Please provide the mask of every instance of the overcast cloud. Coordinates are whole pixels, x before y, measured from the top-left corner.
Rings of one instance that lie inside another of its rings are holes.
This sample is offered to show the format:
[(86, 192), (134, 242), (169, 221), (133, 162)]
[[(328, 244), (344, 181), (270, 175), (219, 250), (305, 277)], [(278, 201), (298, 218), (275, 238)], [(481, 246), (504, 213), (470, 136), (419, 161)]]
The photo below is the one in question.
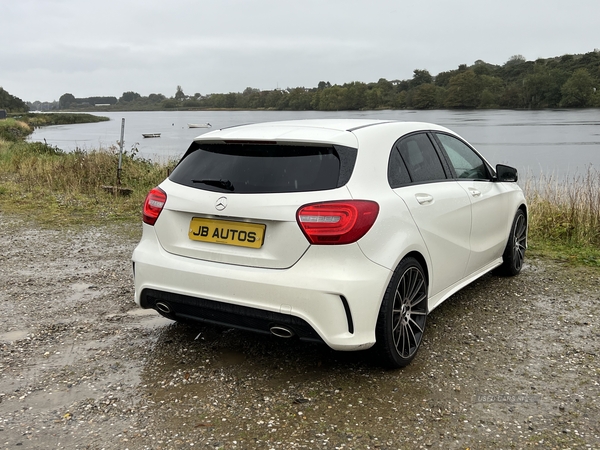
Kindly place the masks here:
[(520, 54), (531, 60), (569, 54), (586, 53), (600, 47), (600, 2), (596, 0), (504, 0), (500, 1), (432, 0), (415, 1), (393, 0), (104, 0), (0, 0), (0, 27), (3, 42), (0, 46), (0, 87), (26, 101), (53, 101), (68, 92), (77, 97), (102, 96), (121, 96), (123, 92), (134, 91), (144, 96), (155, 93), (173, 96), (180, 84), (185, 94), (240, 92), (249, 86), (263, 90), (301, 86), (314, 88), (321, 80), (341, 84), (352, 81), (375, 82), (379, 79), (411, 79), (414, 69), (428, 69), (433, 75), (480, 59), (493, 64), (504, 64), (512, 55)]

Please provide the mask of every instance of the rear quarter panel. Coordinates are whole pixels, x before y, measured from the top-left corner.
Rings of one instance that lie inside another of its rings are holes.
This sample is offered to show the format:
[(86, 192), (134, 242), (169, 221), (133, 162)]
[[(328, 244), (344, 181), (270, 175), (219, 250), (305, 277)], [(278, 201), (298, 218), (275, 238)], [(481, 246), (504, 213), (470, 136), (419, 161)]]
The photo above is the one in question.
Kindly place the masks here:
[(409, 253), (414, 252), (420, 253), (429, 266), (429, 256), (422, 238), (408, 209), (402, 199), (395, 195), (388, 182), (387, 171), (390, 152), (396, 141), (406, 133), (406, 124), (391, 123), (374, 127), (367, 127), (354, 131), (357, 135), (359, 147), (355, 169), (348, 184), (348, 189), (354, 199), (368, 199), (376, 201), (380, 207), (379, 215), (372, 229), (359, 241), (359, 245), (366, 257), (378, 264), (393, 271), (401, 260)]

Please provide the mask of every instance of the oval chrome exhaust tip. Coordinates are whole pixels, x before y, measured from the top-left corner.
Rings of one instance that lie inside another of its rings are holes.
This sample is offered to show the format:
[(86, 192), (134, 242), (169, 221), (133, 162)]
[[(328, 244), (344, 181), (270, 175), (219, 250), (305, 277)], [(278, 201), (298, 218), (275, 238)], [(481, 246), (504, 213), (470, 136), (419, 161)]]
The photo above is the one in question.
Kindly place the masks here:
[(164, 315), (168, 315), (172, 314), (172, 311), (169, 305), (165, 303), (161, 302), (156, 302), (155, 305), (155, 309), (160, 313)]
[(270, 331), (274, 336), (282, 338), (290, 338), (294, 336), (294, 332), (290, 329), (286, 327), (277, 325), (270, 327)]

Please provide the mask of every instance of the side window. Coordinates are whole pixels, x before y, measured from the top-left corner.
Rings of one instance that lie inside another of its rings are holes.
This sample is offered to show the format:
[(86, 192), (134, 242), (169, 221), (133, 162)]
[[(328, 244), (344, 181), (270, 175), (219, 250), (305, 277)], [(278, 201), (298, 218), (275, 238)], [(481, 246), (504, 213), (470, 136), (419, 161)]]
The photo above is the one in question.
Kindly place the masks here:
[(436, 151), (428, 136), (424, 133), (418, 134), (411, 135), (403, 139), (397, 144), (397, 148), (407, 168), (412, 182), (423, 182), (447, 179), (442, 164)]
[(395, 188), (399, 187), (403, 185), (410, 184), (411, 180), (406, 167), (400, 155), (398, 147), (395, 145), (391, 152), (388, 167), (388, 181), (391, 187)]
[(468, 179), (489, 179), (488, 173), (484, 161), (468, 146), (463, 142), (456, 138), (445, 134), (435, 134), (445, 150), (456, 173), (457, 178)]

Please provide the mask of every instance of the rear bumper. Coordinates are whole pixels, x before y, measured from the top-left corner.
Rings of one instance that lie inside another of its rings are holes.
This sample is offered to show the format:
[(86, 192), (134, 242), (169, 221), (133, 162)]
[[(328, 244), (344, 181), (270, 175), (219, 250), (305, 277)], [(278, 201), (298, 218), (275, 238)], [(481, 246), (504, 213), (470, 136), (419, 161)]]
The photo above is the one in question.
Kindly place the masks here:
[(143, 308), (155, 309), (165, 316), (174, 320), (190, 320), (242, 329), (267, 334), (275, 327), (290, 331), (289, 337), (295, 336), (305, 341), (322, 342), (321, 338), (307, 322), (293, 315), (263, 310), (255, 308), (214, 301), (202, 298), (149, 289), (143, 289), (140, 298), (140, 303)]
[(356, 350), (368, 348), (375, 343), (375, 327), (382, 298), (392, 273), (389, 269), (380, 266), (367, 259), (356, 244), (337, 246), (312, 246), (295, 265), (287, 269), (265, 269), (216, 263), (178, 256), (166, 252), (159, 244), (152, 230), (145, 230), (142, 240), (133, 253), (135, 288), (135, 300), (140, 307), (157, 309), (156, 304), (163, 303), (169, 308), (173, 318), (197, 320), (267, 333), (273, 325), (281, 325), (290, 329), (303, 340), (322, 341), (335, 350)]

